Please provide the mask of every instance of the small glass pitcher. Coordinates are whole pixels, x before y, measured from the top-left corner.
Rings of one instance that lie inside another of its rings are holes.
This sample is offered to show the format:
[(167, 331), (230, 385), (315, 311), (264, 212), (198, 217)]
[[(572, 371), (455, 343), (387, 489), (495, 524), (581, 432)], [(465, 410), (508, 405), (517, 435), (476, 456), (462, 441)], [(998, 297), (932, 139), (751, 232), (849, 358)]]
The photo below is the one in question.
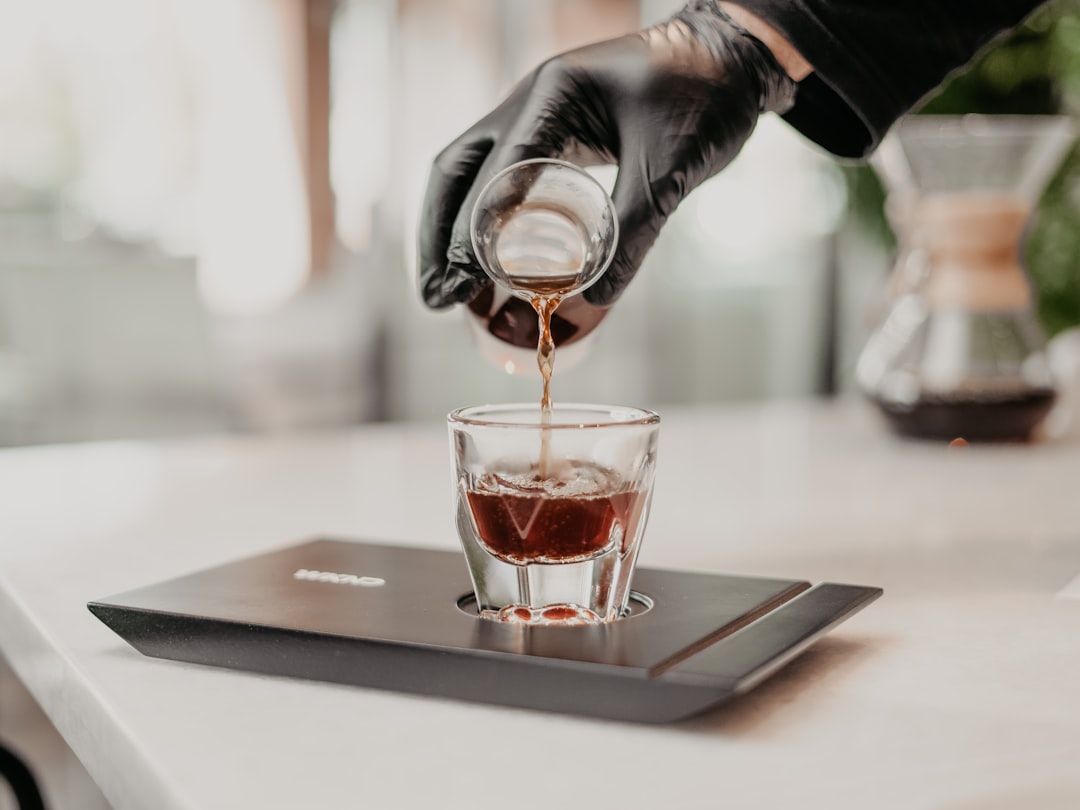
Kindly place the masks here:
[(537, 373), (536, 353), (540, 331), (537, 314), (532, 302), (537, 295), (557, 295), (561, 300), (551, 316), (551, 331), (562, 367), (571, 367), (587, 352), (593, 333), (609, 310), (589, 304), (580, 294), (599, 278), (612, 260), (618, 239), (618, 221), (612, 200), (597, 180), (576, 165), (556, 159), (535, 159), (518, 162), (494, 176), (481, 192), (472, 213), (471, 230), (473, 245), (480, 265), (495, 283), (466, 305), (467, 323), (480, 351), (490, 362), (512, 374)]

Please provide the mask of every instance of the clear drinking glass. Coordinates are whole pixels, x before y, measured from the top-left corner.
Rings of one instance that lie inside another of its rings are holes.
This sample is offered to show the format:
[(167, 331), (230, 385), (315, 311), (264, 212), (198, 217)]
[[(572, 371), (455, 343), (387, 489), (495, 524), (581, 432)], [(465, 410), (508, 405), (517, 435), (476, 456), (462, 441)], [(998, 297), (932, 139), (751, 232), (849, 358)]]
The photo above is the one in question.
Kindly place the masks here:
[(558, 297), (562, 300), (552, 318), (553, 335), (563, 367), (571, 367), (586, 352), (588, 339), (607, 313), (607, 308), (590, 305), (577, 295), (596, 281), (611, 263), (618, 240), (618, 222), (614, 205), (601, 184), (584, 169), (562, 160), (536, 159), (519, 162), (496, 174), (482, 189), (471, 216), (471, 237), (478, 262), (496, 285), (472, 301), (466, 308), (468, 323), (483, 356), (510, 373), (534, 373), (536, 368), (535, 355), (539, 332), (532, 301), (538, 295)]
[(643, 409), (598, 405), (554, 404), (550, 424), (543, 423), (538, 404), (510, 404), (462, 408), (451, 413), (448, 420), (452, 446), (456, 521), (481, 617), (530, 624), (590, 624), (615, 620), (627, 612), (631, 578), (650, 509), (660, 419), (657, 414)]

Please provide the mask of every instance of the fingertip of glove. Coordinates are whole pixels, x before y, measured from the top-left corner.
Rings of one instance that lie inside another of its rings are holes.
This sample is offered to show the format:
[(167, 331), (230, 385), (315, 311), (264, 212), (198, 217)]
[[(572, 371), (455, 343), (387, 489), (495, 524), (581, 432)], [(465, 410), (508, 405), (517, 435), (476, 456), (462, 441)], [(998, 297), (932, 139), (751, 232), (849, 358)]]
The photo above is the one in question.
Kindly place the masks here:
[(445, 267), (431, 267), (421, 272), (420, 294), (424, 304), (431, 309), (443, 309), (470, 299), (475, 292), (473, 280), (461, 274), (461, 269), (452, 265)]
[(614, 303), (621, 295), (625, 288), (636, 273), (637, 267), (623, 250), (618, 250), (611, 264), (595, 283), (585, 290), (582, 294), (588, 303), (598, 306), (608, 306)]
[(443, 273), (432, 277), (431, 281), (422, 288), (422, 296), (426, 305), (433, 309), (441, 309), (471, 301), (479, 292), (483, 282), (475, 276), (471, 268), (450, 264)]
[(615, 284), (602, 277), (595, 283), (583, 291), (582, 295), (587, 303), (597, 306), (605, 307), (613, 304), (618, 297), (620, 290)]

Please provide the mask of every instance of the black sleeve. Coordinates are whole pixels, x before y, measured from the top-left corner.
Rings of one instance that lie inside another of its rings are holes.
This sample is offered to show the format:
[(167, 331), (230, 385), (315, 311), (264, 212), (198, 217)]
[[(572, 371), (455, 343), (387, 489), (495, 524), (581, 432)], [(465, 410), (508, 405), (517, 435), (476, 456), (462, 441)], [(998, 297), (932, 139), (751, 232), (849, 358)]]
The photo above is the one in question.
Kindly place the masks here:
[(875, 148), (891, 124), (943, 81), (950, 72), (970, 61), (977, 51), (997, 35), (1017, 25), (1044, 0), (735, 0), (738, 4), (771, 24), (814, 66), (814, 72), (800, 83), (795, 105), (784, 117), (798, 130), (824, 148), (841, 157), (863, 157)]

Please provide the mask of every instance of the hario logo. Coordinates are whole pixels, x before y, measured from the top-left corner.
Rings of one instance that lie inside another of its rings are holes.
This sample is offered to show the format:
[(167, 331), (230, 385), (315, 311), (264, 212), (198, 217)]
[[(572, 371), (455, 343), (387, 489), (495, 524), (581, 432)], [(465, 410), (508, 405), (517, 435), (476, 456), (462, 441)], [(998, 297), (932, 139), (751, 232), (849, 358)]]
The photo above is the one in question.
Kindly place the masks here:
[(364, 587), (381, 587), (387, 583), (384, 579), (377, 577), (346, 574), (305, 569), (299, 569), (293, 573), (293, 579), (341, 585), (346, 585)]

